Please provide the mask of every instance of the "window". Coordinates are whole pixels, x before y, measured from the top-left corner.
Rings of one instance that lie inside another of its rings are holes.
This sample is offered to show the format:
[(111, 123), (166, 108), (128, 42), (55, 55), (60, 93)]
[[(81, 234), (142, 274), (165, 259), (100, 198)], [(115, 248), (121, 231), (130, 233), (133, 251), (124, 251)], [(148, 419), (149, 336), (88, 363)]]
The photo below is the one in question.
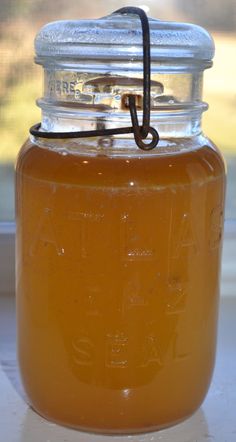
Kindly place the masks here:
[[(78, 1), (54, 0), (50, 2), (46, 0), (1, 0), (0, 33), (0, 52), (1, 56), (0, 77), (0, 124), (1, 136), (0, 159), (0, 235), (5, 238), (10, 237), (15, 228), (8, 223), (14, 221), (14, 164), (18, 150), (27, 136), (29, 127), (40, 120), (40, 113), (35, 104), (35, 100), (41, 93), (42, 74), (41, 69), (33, 64), (33, 39), (38, 29), (46, 22), (58, 19), (96, 17), (104, 15), (122, 6), (129, 5), (130, 2), (115, 0), (108, 4), (105, 0)], [(236, 230), (236, 208), (236, 196), (234, 191), (236, 183), (236, 110), (236, 60), (235, 56), (236, 44), (236, 0), (169, 0), (165, 2), (157, 2), (153, 0), (143, 0), (134, 4), (142, 7), (150, 16), (174, 20), (191, 21), (204, 26), (212, 32), (216, 43), (216, 54), (214, 68), (205, 73), (204, 98), (210, 105), (210, 109), (204, 117), (204, 130), (222, 150), (228, 163), (228, 190), (227, 195), (226, 218), (229, 222), (231, 231)], [(3, 271), (2, 258), (0, 254), (0, 272)], [(9, 263), (12, 259), (12, 253), (9, 254)], [(3, 255), (3, 242), (0, 251)], [(5, 248), (7, 243), (4, 239)]]

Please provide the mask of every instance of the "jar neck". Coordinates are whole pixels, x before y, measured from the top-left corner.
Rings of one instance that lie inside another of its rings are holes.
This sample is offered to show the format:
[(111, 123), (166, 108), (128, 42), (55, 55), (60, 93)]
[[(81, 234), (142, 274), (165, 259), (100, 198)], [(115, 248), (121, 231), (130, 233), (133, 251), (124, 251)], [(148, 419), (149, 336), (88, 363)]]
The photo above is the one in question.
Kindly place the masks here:
[[(65, 113), (58, 110), (49, 111), (44, 109), (42, 112), (42, 130), (50, 132), (61, 132), (84, 131), (91, 131), (101, 129), (108, 129), (131, 126), (132, 125), (131, 120), (129, 115), (117, 114), (97, 113), (91, 116), (91, 113), (81, 112)], [(157, 130), (161, 138), (177, 138), (190, 137), (198, 135), (201, 133), (201, 114), (192, 112), (169, 114), (171, 113), (151, 113), (151, 126)], [(132, 134), (116, 135), (115, 137), (133, 138)], [(140, 111), (138, 114), (140, 126), (142, 122), (142, 114)]]
[[(57, 69), (51, 66), (44, 69), (44, 96), (36, 102), (42, 110), (42, 130), (60, 132), (95, 130), (131, 126), (131, 120), (127, 100), (127, 95), (135, 95), (140, 125), (142, 121), (143, 87), (142, 71), (126, 71), (119, 70), (111, 73), (99, 72), (84, 72), (79, 69)], [(159, 72), (153, 68), (151, 79), (151, 126), (157, 129), (161, 138), (188, 137), (195, 136), (201, 133), (201, 116), (203, 111), (207, 109), (207, 104), (201, 101), (202, 93), (202, 71), (186, 72)]]

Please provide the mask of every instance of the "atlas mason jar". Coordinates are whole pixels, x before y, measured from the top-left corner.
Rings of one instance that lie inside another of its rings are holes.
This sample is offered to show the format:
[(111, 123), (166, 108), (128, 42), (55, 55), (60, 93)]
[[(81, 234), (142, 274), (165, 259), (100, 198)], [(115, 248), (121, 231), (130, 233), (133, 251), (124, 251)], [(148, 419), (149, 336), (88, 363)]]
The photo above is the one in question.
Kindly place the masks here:
[[(224, 161), (217, 147), (201, 132), (201, 116), (208, 106), (202, 100), (203, 71), (211, 66), (214, 50), (212, 39), (205, 30), (195, 25), (161, 21), (150, 18), (151, 60), (151, 125), (159, 132), (160, 141), (153, 150), (142, 150), (136, 145), (133, 134), (104, 135), (91, 137), (54, 139), (31, 135), (19, 153), (16, 171), (17, 215), (17, 252), (16, 256), (18, 347), (21, 376), (29, 402), (36, 411), (50, 420), (76, 428), (105, 433), (130, 433), (160, 429), (178, 422), (191, 415), (201, 404), (208, 390), (215, 359), (225, 179)], [(143, 110), (143, 63), (142, 32), (138, 15), (117, 13), (97, 20), (58, 21), (48, 24), (40, 30), (35, 40), (36, 60), (44, 69), (44, 93), (37, 103), (42, 111), (41, 131), (66, 133), (131, 126), (127, 98), (134, 95), (140, 121)]]

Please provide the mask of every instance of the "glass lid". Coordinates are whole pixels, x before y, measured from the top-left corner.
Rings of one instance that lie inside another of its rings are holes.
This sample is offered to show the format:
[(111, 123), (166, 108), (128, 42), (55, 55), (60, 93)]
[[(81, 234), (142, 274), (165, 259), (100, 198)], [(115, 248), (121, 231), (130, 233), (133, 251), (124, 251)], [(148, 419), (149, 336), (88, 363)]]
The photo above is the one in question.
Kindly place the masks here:
[[(43, 27), (37, 35), (35, 40), (36, 62), (44, 64), (43, 60), (51, 58), (79, 61), (80, 59), (85, 60), (109, 60), (113, 62), (120, 60), (140, 61), (143, 55), (142, 38), (142, 31), (139, 17), (133, 14), (124, 14), (115, 13), (98, 19), (88, 20), (67, 20), (51, 22)], [(172, 60), (176, 63), (187, 63), (196, 64), (205, 68), (211, 66), (211, 61), (214, 55), (214, 43), (209, 33), (203, 28), (193, 24), (170, 22), (149, 18), (151, 49), (151, 57), (153, 62), (158, 61), (163, 62)]]

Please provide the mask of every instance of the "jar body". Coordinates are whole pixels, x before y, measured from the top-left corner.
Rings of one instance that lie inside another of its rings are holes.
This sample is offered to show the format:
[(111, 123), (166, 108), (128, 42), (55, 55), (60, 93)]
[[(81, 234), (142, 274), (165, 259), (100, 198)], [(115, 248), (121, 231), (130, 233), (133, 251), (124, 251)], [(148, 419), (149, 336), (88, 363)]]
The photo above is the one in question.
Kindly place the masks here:
[(17, 171), (17, 308), (19, 362), (23, 383), (30, 402), (36, 411), (48, 419), (77, 428), (110, 433), (128, 433), (155, 430), (171, 425), (189, 416), (199, 407), (205, 396), (211, 379), (215, 357), (225, 178), (224, 164), (218, 150), (207, 141), (198, 145), (198, 137), (194, 149), (182, 149), (174, 154), (148, 153), (137, 155), (90, 154), (82, 148), (74, 151), (47, 148), (27, 141), (18, 158)]

